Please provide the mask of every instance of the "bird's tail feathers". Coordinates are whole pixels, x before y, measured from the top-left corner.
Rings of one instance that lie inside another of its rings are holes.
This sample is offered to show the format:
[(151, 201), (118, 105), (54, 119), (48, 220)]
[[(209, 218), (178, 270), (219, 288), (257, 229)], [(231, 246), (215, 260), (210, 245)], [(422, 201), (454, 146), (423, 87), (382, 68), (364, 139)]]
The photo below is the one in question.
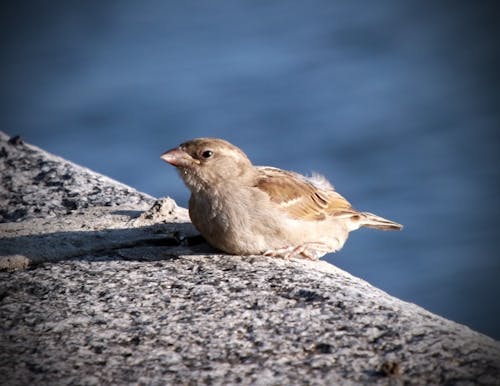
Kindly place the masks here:
[(360, 225), (365, 227), (383, 230), (401, 230), (403, 227), (403, 225), (384, 218), (368, 212), (360, 212), (361, 217), (360, 221)]

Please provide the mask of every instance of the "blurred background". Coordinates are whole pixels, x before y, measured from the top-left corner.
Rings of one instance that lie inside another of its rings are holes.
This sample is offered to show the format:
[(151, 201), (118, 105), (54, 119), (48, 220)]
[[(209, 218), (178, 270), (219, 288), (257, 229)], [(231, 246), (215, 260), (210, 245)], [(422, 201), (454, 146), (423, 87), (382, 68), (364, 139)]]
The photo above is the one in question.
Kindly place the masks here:
[(499, 166), (498, 157), (500, 110), (498, 100), (499, 72), (498, 15), (494, 2), (444, 2), (396, 1), (367, 2), (231, 1), (90, 1), (81, 2), (63, 1), (21, 1), (1, 5), (0, 129), (52, 152), (158, 197), (168, 195), (186, 207), (189, 194), (174, 169), (159, 159), (161, 153), (187, 139), (200, 136), (222, 137), (241, 147), (256, 164), (277, 166), (307, 174), (316, 171), (323, 174), (357, 207), (405, 224), (404, 232), (354, 231), (343, 250), (325, 259), (396, 296), (500, 339)]

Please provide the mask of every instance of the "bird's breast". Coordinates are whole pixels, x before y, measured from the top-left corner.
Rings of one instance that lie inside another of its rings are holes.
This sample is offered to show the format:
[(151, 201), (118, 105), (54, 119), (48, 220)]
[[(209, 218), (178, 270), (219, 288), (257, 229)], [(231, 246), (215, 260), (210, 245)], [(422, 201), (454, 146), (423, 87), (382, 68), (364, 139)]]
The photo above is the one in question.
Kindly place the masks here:
[(269, 221), (275, 221), (268, 211), (261, 207), (249, 194), (248, 190), (239, 190), (235, 188), (228, 191), (205, 192), (191, 196), (189, 203), (189, 214), (193, 224), (209, 243), (218, 248), (227, 252), (237, 254), (254, 254), (266, 249), (266, 239), (269, 235)]

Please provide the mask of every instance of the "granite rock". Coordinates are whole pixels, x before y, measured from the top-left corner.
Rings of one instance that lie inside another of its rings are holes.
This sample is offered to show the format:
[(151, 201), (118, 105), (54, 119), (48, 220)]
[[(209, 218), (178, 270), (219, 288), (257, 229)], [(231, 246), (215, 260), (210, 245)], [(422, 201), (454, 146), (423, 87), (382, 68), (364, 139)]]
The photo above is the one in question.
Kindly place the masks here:
[(157, 200), (115, 181), (23, 143), (19, 138), (11, 139), (2, 133), (0, 137), (1, 219), (0, 234), (0, 378), (5, 385), (184, 384), (300, 385), (349, 384), (451, 384), (455, 385), (500, 384), (500, 343), (467, 327), (442, 318), (415, 305), (401, 301), (324, 261), (285, 260), (254, 256), (246, 257), (221, 254), (202, 242), (191, 224), (186, 211), (168, 198)]

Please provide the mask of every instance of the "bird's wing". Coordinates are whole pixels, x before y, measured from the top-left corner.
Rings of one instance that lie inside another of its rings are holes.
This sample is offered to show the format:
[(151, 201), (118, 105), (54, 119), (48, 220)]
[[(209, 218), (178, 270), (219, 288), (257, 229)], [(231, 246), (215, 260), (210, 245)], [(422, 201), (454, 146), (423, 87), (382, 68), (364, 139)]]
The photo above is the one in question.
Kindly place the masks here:
[(320, 220), (324, 219), (328, 216), (334, 216), (351, 215), (357, 213), (351, 206), (350, 203), (330, 186), (320, 187), (299, 174), (269, 167), (259, 167), (255, 187), (266, 193), (269, 197), (271, 201), (275, 203), (292, 218), (303, 220)]

